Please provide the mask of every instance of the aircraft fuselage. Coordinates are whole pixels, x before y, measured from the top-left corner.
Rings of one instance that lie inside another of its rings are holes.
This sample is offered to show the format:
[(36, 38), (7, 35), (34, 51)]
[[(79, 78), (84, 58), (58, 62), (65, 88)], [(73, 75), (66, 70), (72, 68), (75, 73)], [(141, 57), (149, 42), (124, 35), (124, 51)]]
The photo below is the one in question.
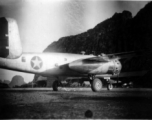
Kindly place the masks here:
[(76, 60), (80, 59), (94, 57), (91, 55), (86, 56), (81, 55), (71, 54), (67, 54), (61, 53), (63, 54), (57, 53), (39, 53), (35, 54), (29, 53), (24, 53), (26, 54), (22, 54), (19, 58), (15, 59), (12, 59), (0, 58), (0, 67), (3, 68), (11, 70), (21, 71), (31, 73), (40, 74), (45, 76), (49, 76), (54, 75), (52, 76), (60, 75), (64, 75), (68, 74), (68, 75), (72, 74), (72, 75), (77, 74), (79, 73), (70, 70), (68, 66), (69, 63)]
[[(94, 57), (96, 56), (91, 55), (85, 55), (61, 53), (39, 53), (37, 54), (27, 53), (22, 55), (16, 59), (12, 59), (0, 58), (0, 67), (3, 68), (11, 70), (21, 71), (30, 73), (39, 74), (45, 76), (85, 76), (89, 74), (104, 74), (108, 73), (112, 74), (115, 72), (118, 65), (114, 61), (104, 62), (95, 61), (95, 62), (88, 61), (87, 59)], [(119, 64), (119, 70), (122, 69), (120, 68), (121, 64)]]

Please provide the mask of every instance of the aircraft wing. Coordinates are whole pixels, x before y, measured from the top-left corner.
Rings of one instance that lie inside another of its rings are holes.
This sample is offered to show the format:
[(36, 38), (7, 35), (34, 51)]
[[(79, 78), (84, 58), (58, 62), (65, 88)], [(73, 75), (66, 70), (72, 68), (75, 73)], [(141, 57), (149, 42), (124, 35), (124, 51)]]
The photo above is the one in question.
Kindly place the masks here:
[(120, 59), (129, 58), (142, 56), (146, 56), (152, 54), (152, 52), (147, 50), (142, 50), (138, 51), (124, 52), (120, 53), (108, 54), (106, 55), (111, 59)]

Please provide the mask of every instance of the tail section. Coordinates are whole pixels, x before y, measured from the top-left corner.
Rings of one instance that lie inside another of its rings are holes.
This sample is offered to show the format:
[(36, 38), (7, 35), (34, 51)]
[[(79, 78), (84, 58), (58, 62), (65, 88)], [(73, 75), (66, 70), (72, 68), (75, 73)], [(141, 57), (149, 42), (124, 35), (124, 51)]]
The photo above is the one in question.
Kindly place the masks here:
[(22, 53), (22, 48), (20, 39), (19, 32), (17, 24), (15, 20), (10, 18), (6, 18), (2, 17), (1, 19), (0, 17), (0, 57), (6, 58), (13, 59), (20, 57)]

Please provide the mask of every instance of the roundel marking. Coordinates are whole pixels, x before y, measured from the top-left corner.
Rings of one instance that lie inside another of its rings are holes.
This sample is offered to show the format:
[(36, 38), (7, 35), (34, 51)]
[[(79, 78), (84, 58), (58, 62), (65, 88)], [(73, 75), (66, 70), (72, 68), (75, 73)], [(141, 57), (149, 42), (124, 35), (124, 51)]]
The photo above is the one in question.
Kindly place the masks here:
[(38, 70), (42, 68), (43, 64), (43, 63), (40, 57), (38, 56), (34, 56), (31, 60), (31, 66), (33, 69)]

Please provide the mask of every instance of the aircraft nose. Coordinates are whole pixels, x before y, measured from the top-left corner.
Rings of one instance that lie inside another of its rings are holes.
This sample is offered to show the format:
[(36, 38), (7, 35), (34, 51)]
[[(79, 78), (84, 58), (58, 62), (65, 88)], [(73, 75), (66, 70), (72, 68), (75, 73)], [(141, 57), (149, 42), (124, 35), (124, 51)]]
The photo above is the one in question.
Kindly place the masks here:
[(114, 62), (115, 66), (114, 74), (117, 75), (119, 74), (122, 68), (122, 66), (119, 60), (115, 60)]

